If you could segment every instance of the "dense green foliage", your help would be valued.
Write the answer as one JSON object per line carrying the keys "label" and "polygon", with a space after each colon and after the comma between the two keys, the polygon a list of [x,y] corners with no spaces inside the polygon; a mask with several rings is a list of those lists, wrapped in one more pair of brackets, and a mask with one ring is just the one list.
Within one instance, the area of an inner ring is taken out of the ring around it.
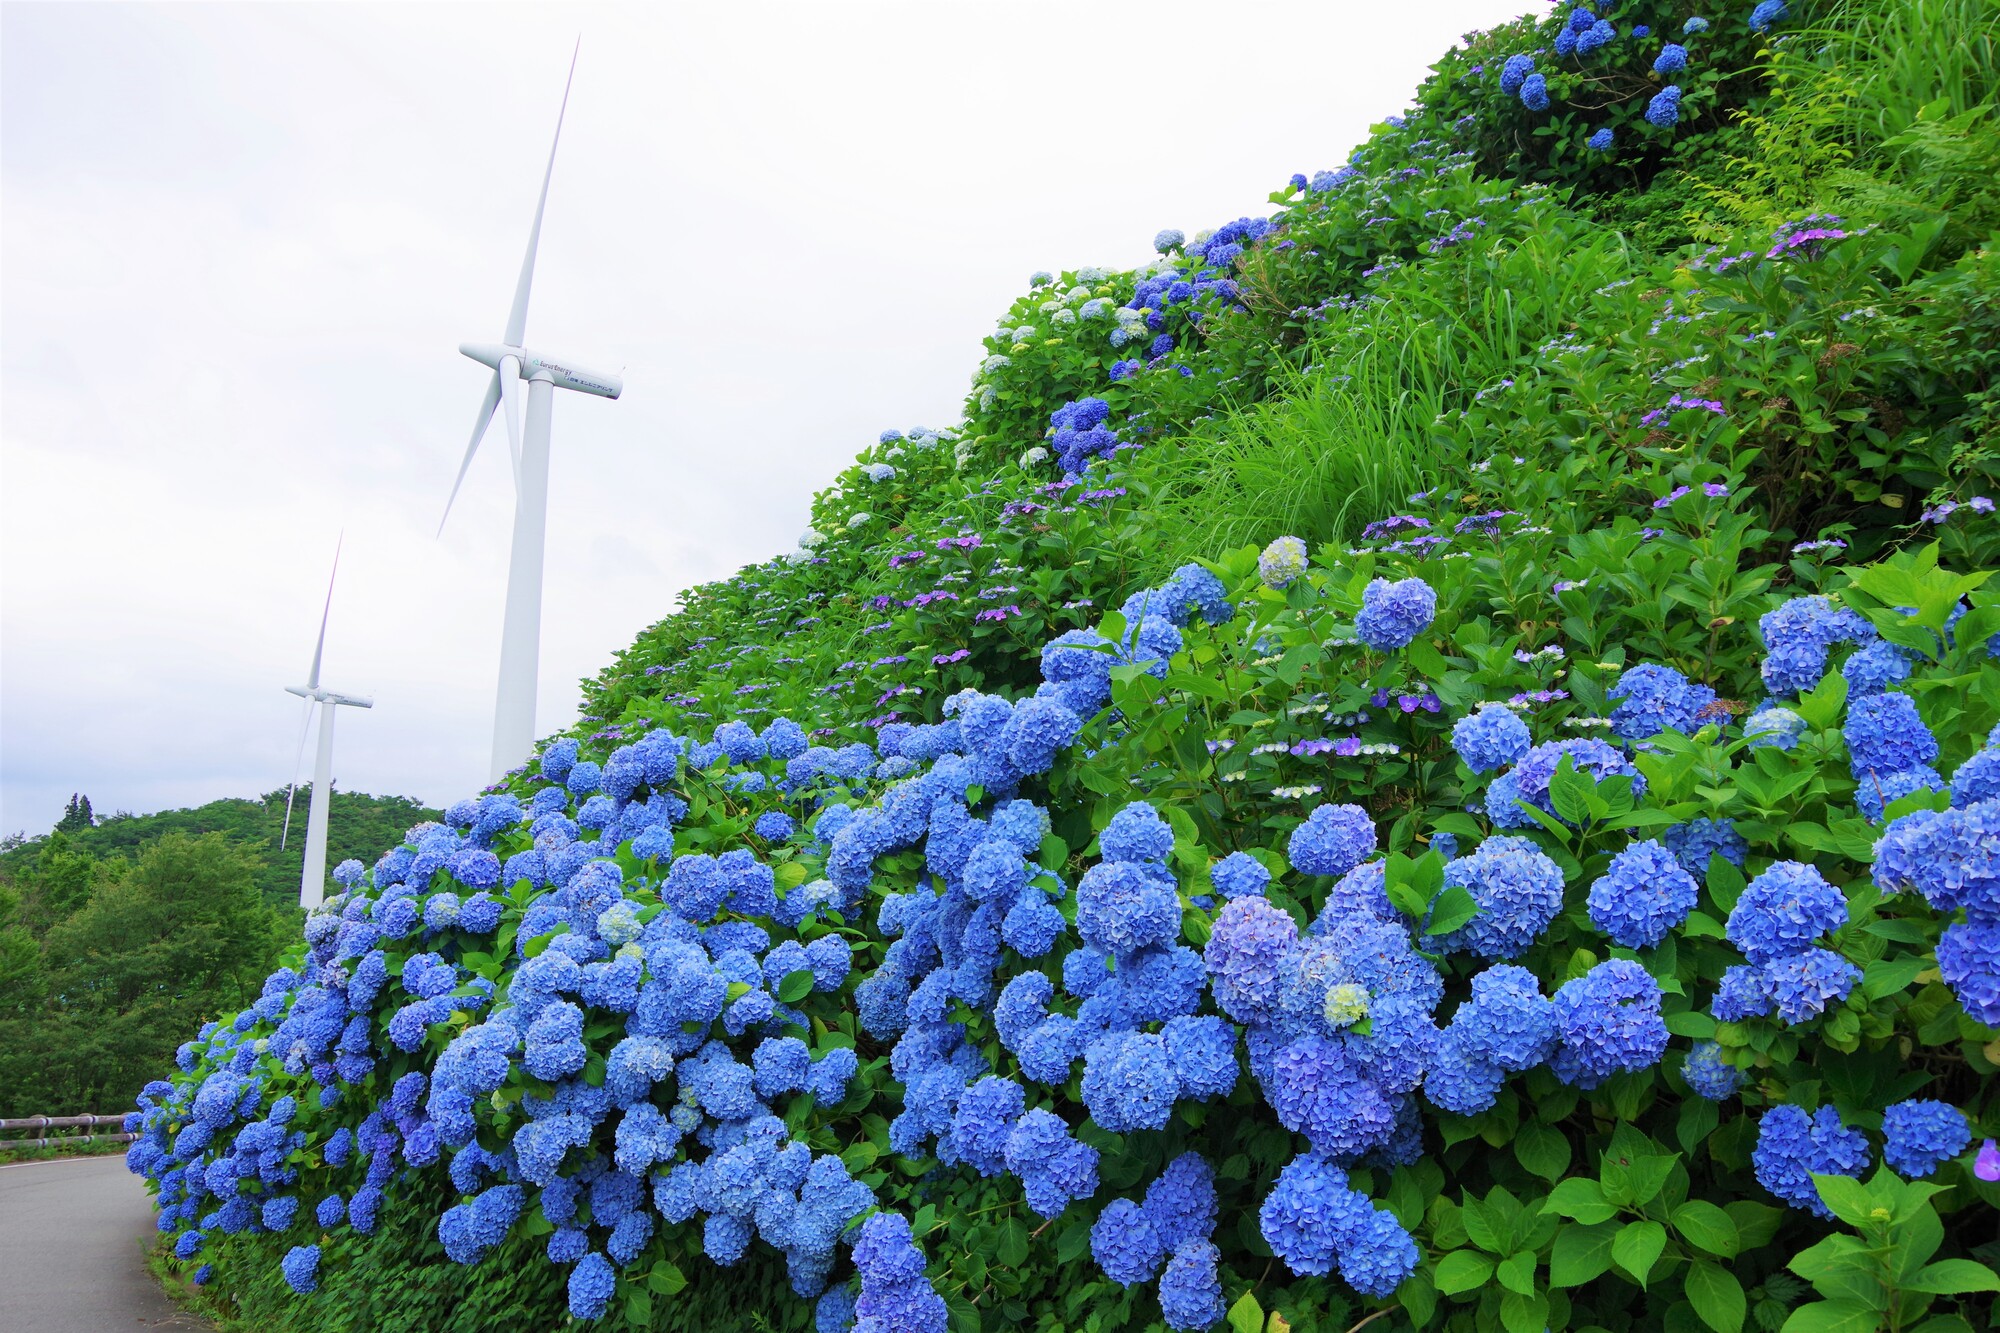
{"label": "dense green foliage", "polygon": [[[1769,685],[1760,618],[1803,595],[1826,595],[1911,657],[1905,681],[1947,778],[1990,744],[1999,713],[2000,519],[1960,502],[2000,489],[1993,4],[1961,0],[1805,5],[1775,41],[1718,10],[1672,134],[1642,116],[1657,80],[1620,51],[1549,78],[1554,111],[1534,116],[1493,84],[1509,53],[1549,46],[1568,10],[1474,38],[1441,61],[1410,116],[1379,128],[1343,183],[1274,194],[1274,226],[1233,260],[1239,299],[1205,298],[1159,312],[1178,345],[1129,376],[1089,302],[1127,302],[1151,271],[1046,276],[1005,315],[957,428],[883,439],[819,496],[803,550],[695,591],[586,688],[585,757],[659,729],[702,740],[724,720],[792,718],[832,746],[872,738],[887,720],[937,722],[959,690],[1026,695],[1051,635],[1086,626],[1123,641],[1125,599],[1199,558],[1237,607],[1224,624],[1190,623],[1164,671],[1114,667],[1109,708],[1021,792],[1050,813],[1035,882],[1068,886],[1107,855],[1100,835],[1121,807],[1144,799],[1169,822],[1185,945],[1203,948],[1223,914],[1212,867],[1240,850],[1275,873],[1267,898],[1304,928],[1337,891],[1296,867],[1292,834],[1321,803],[1358,803],[1378,829],[1388,898],[1444,975],[1443,1024],[1483,965],[1440,942],[1478,906],[1444,881],[1447,838],[1466,848],[1506,827],[1449,736],[1481,702],[1512,701],[1539,743],[1603,734],[1622,672],[1658,662],[1715,691],[1698,716],[1629,748],[1630,771],[1604,777],[1560,769],[1524,834],[1562,871],[1563,908],[1517,957],[1548,993],[1623,959],[1658,986],[1668,1054],[1589,1086],[1537,1064],[1469,1116],[1423,1104],[1421,1157],[1363,1161],[1347,1177],[1414,1237],[1422,1262],[1385,1302],[1285,1264],[1258,1213],[1304,1145],[1246,1075],[1222,1101],[1181,1101],[1165,1129],[1114,1133],[1087,1116],[1079,1080],[1030,1092],[1100,1153],[1098,1192],[1045,1221],[1025,1207],[1020,1184],[890,1145],[911,1093],[843,990],[778,985],[815,1053],[852,1046],[861,1072],[839,1105],[775,1098],[792,1138],[840,1159],[914,1229],[957,1332],[1107,1333],[1161,1326],[1153,1284],[1116,1285],[1092,1258],[1091,1224],[1190,1148],[1216,1167],[1223,1297],[1235,1333],[1350,1329],[1852,1330],[1993,1328],[1996,1190],[1957,1152],[1923,1182],[1878,1169],[1885,1109],[1916,1096],[1961,1108],[1976,1140],[2000,1132],[2000,1032],[1971,1015],[1937,959],[1953,911],[1877,884],[1880,784],[1849,742],[1861,690],[1835,666],[1797,698],[1794,744],[1757,744],[1742,722]],[[482,1328],[512,1307],[555,1323],[565,1296],[543,1248],[555,1226],[535,1209],[471,1269],[445,1265],[435,1218],[463,1198],[441,1165],[402,1172],[372,1237],[342,1226],[208,1237],[215,1309],[258,1329]],[[272,1057],[254,1063],[266,1094],[299,1097],[301,1197],[354,1192],[364,1167],[326,1162],[325,1144],[438,1054],[551,938],[523,928],[541,892],[508,883],[495,939],[446,928],[382,941],[391,978],[425,949],[459,966],[465,1005],[408,1050],[381,1040],[403,990],[374,1011],[375,1064],[336,1105]],[[1745,956],[1728,922],[1756,876],[1787,860],[1811,865],[1846,901],[1827,946],[1856,971],[1851,991],[1795,1021],[1715,1014],[1716,982]],[[666,1329],[806,1329],[768,1248],[722,1268],[692,1226],[663,1226],[621,1277],[608,1320]],[[754,849],[787,894],[833,873],[827,838],[763,839],[757,815],[879,800],[889,776],[786,786],[784,763],[683,767],[674,853]],[[1697,818],[1733,821],[1746,854],[1700,864],[1698,901],[1658,944],[1615,946],[1585,903],[1626,846]],[[1773,1107],[1828,1108],[1868,1142],[1869,1169],[1820,1180],[1824,1218],[1767,1190],[1752,1156]],[[921,846],[879,857],[859,907],[796,928],[853,944],[857,980],[886,966],[880,904],[931,887]],[[1420,578],[1438,594],[1435,616],[1408,646],[1380,653],[1356,643],[1356,615],[1375,577]],[[1126,448],[1069,482],[1048,457],[1051,412],[1101,396]],[[498,1153],[549,1085],[517,1067],[478,1114],[477,1144]],[[1020,1075],[988,1006],[953,1001],[948,1015],[995,1073]],[[659,859],[600,840],[648,921],[660,915]],[[1313,566],[1291,581],[1259,577],[1258,547],[1285,533],[1307,539]],[[1685,1070],[1696,1041],[1736,1074],[1732,1096],[1695,1096]],[[291,1297],[277,1265],[296,1244],[319,1245],[318,1294]],[[1813,212],[1840,216],[1823,243],[1774,248],[1772,230]],[[622,1023],[593,1016],[584,1079],[599,1082]],[[232,1040],[204,1035],[174,1093],[181,1105]],[[1689,6],[1641,0],[1617,18],[1679,33]],[[1948,792],[1890,799],[1888,818],[1950,806]],[[494,835],[501,859],[532,845],[526,824]],[[1621,148],[1593,156],[1583,137],[1609,125]],[[1009,951],[997,981],[1037,966]]]}
{"label": "dense green foliage", "polygon": [[0,886],[0,1115],[101,1113],[124,1103],[159,1067],[190,1027],[253,996],[271,955],[290,930],[257,891],[252,861],[218,834],[195,836],[170,831],[147,845],[135,859],[104,866],[70,854],[59,862],[58,874],[90,874],[82,901],[38,936],[19,923],[17,891]]}
{"label": "dense green foliage", "polygon": [[[275,949],[298,932],[297,895],[310,788],[299,792],[288,849],[279,849],[286,802],[283,789],[254,800],[220,800],[197,808],[94,818],[87,797],[73,797],[56,829],[40,838],[12,840],[0,855],[0,1116],[97,1113],[125,1105],[196,1024],[241,1005],[260,982]],[[414,800],[335,791],[330,814],[329,853],[333,859],[363,855],[398,838],[411,823],[437,815]]]}

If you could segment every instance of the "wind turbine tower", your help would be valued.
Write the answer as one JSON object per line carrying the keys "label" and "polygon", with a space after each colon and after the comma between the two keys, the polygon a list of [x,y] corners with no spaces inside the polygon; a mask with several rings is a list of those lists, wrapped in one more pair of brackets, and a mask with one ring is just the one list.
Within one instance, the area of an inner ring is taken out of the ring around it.
{"label": "wind turbine tower", "polygon": [[[300,885],[300,905],[309,911],[318,907],[324,899],[331,792],[333,731],[337,706],[372,708],[372,698],[346,695],[322,688],[319,681],[334,581],[331,575],[318,639],[305,685],[285,687],[286,691],[303,698],[306,702],[292,784],[288,793],[285,822],[280,847],[286,846],[298,772],[315,709],[319,709],[319,733],[309,810],[307,836]],[[333,576],[337,576],[339,550],[337,545]]]}
{"label": "wind turbine tower", "polygon": [[[494,370],[445,511],[446,516],[497,409],[503,409],[512,462],[516,499],[489,777],[495,782],[528,757],[534,741],[553,390],[562,388],[611,399],[618,399],[623,387],[619,376],[584,370],[570,361],[524,347],[525,326],[537,249],[569,87],[567,82],[555,135],[507,325],[500,344],[465,343],[459,348],[464,355]],[[527,380],[525,437],[520,422],[521,380]]]}

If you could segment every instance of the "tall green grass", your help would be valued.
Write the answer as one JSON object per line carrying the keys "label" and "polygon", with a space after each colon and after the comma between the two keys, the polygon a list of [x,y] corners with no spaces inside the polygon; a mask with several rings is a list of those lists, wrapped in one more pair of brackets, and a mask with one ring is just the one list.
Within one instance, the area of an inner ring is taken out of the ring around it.
{"label": "tall green grass", "polygon": [[1471,248],[1451,262],[1411,265],[1377,282],[1371,307],[1343,319],[1313,345],[1311,366],[1280,377],[1268,398],[1209,423],[1205,432],[1167,453],[1154,484],[1162,562],[1170,564],[1290,533],[1314,544],[1349,540],[1367,521],[1402,509],[1411,493],[1427,488],[1452,445],[1435,427],[1442,414],[1468,404],[1476,393],[1525,368],[1541,346],[1573,326],[1594,290],[1629,274],[1633,262],[1623,238],[1565,210],[1549,207],[1534,230],[1517,241]]}

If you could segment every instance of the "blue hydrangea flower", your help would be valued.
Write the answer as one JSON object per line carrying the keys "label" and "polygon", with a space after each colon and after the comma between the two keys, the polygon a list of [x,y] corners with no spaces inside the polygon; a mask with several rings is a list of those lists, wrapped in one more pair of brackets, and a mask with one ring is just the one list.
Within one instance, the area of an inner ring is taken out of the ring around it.
{"label": "blue hydrangea flower", "polygon": [[1654,72],[1663,76],[1677,73],[1686,68],[1688,61],[1688,52],[1684,46],[1674,43],[1666,43],[1651,66]]}
{"label": "blue hydrangea flower", "polygon": [[1235,851],[1215,864],[1211,870],[1212,882],[1225,899],[1261,895],[1270,882],[1270,872],[1259,862],[1245,853]]}
{"label": "blue hydrangea flower", "polygon": [[1454,749],[1474,773],[1486,773],[1516,762],[1532,747],[1532,738],[1526,725],[1512,709],[1500,704],[1484,704],[1476,711],[1460,719],[1453,727],[1452,742]]}
{"label": "blue hydrangea flower", "polygon": [[1287,962],[1300,946],[1296,923],[1290,915],[1261,896],[1245,896],[1228,901],[1216,918],[1202,957],[1211,977],[1211,990],[1221,1010],[1240,1023],[1262,1023],[1273,1019]]}
{"label": "blue hydrangea flower", "polygon": [[1823,595],[1794,598],[1759,619],[1759,630],[1768,651],[1760,670],[1772,694],[1785,697],[1811,690],[1824,674],[1828,652],[1833,645],[1845,642],[1868,644],[1880,636],[1870,623],[1851,610],[1838,605]]}
{"label": "blue hydrangea flower", "polygon": [[1609,717],[1614,733],[1628,741],[1646,740],[1669,729],[1692,734],[1701,728],[1703,712],[1717,700],[1714,690],[1690,682],[1677,670],[1649,662],[1623,671],[1607,692],[1607,697],[1617,703]]}
{"label": "blue hydrangea flower", "polygon": [[1179,1081],[1169,1059],[1163,1037],[1152,1033],[1112,1032],[1091,1043],[1085,1052],[1085,1070],[1080,1091],[1094,1122],[1115,1133],[1165,1127],[1179,1090]]}
{"label": "blue hydrangea flower", "polygon": [[1864,772],[1887,774],[1933,764],[1939,753],[1937,741],[1924,723],[1912,699],[1906,694],[1890,692],[1850,699],[1843,735],[1849,749],[1850,763],[1857,777]]}
{"label": "blue hydrangea flower", "polygon": [[1586,905],[1592,923],[1618,944],[1631,949],[1652,948],[1689,917],[1699,897],[1698,883],[1660,842],[1648,840],[1629,844],[1611,862],[1605,875],[1592,884]]}
{"label": "blue hydrangea flower", "polygon": [[1500,835],[1488,838],[1470,855],[1449,862],[1444,873],[1446,885],[1467,889],[1479,911],[1467,924],[1432,943],[1445,952],[1468,952],[1480,957],[1511,959],[1530,947],[1563,908],[1563,877],[1560,868],[1534,844],[1522,838]]}
{"label": "blue hydrangea flower", "polygon": [[1731,965],[1724,970],[1712,1008],[1713,1017],[1720,1022],[1737,1022],[1748,1018],[1769,1016],[1773,1011],[1775,1002],[1769,979],[1761,967],[1750,965]]}
{"label": "blue hydrangea flower", "polygon": [[1408,646],[1433,623],[1437,608],[1436,592],[1420,578],[1412,577],[1397,581],[1378,578],[1371,581],[1364,591],[1361,608],[1356,621],[1357,636],[1370,648],[1380,652],[1388,652]]}
{"label": "blue hydrangea flower", "polygon": [[1369,1207],[1360,1224],[1342,1245],[1339,1257],[1340,1272],[1344,1280],[1359,1293],[1377,1299],[1387,1299],[1418,1266],[1420,1255],[1415,1241],[1390,1212]]}
{"label": "blue hydrangea flower", "polygon": [[1100,846],[1103,858],[1108,861],[1163,862],[1173,847],[1174,836],[1170,827],[1149,803],[1133,801],[1115,814],[1100,836]]}
{"label": "blue hydrangea flower", "polygon": [[1936,955],[1942,979],[1951,988],[1968,1015],[1989,1026],[2000,1026],[2000,924],[1977,920],[1956,923],[1946,928],[1937,944]]}
{"label": "blue hydrangea flower", "polygon": [[1361,1231],[1363,1213],[1370,1210],[1367,1200],[1349,1188],[1345,1172],[1329,1158],[1314,1152],[1296,1156],[1283,1170],[1261,1206],[1259,1216],[1261,1235],[1291,1271],[1302,1276],[1323,1276],[1333,1271],[1341,1244]]}
{"label": "blue hydrangea flower", "polygon": [[1661,841],[1688,873],[1705,882],[1712,856],[1719,854],[1731,864],[1739,867],[1743,865],[1749,851],[1747,842],[1735,829],[1733,821],[1704,818],[1697,818],[1666,828],[1661,835]]}
{"label": "blue hydrangea flower", "polygon": [[1955,772],[1951,780],[1952,806],[1962,809],[2000,797],[2000,750],[1989,745],[1972,754]]}
{"label": "blue hydrangea flower", "polygon": [[1218,1270],[1220,1253],[1214,1244],[1205,1239],[1186,1241],[1174,1249],[1161,1276],[1158,1291],[1163,1317],[1170,1328],[1187,1331],[1207,1329],[1222,1319],[1224,1313],[1222,1286]]}
{"label": "blue hydrangea flower", "polygon": [[795,831],[795,823],[789,815],[780,811],[768,811],[758,817],[754,825],[754,830],[759,837],[768,842],[777,843],[789,840]]}
{"label": "blue hydrangea flower", "polygon": [[1128,1199],[1119,1198],[1104,1207],[1090,1231],[1091,1255],[1108,1278],[1122,1286],[1130,1286],[1151,1280],[1159,1270],[1165,1254],[1158,1232],[1141,1207]]}
{"label": "blue hydrangea flower", "polygon": [[1613,148],[1615,140],[1614,131],[1609,127],[1603,127],[1592,133],[1586,140],[1586,145],[1590,150],[1598,152],[1608,152]]}
{"label": "blue hydrangea flower", "polygon": [[1884,1161],[1896,1173],[1911,1179],[1930,1177],[1940,1165],[1964,1152],[1972,1140],[1965,1113],[1946,1103],[1933,1100],[1906,1100],[1887,1107],[1883,1115]]}
{"label": "blue hydrangea flower", "polygon": [[1682,1075],[1692,1091],[1711,1101],[1724,1101],[1735,1094],[1742,1081],[1742,1072],[1723,1057],[1720,1045],[1713,1041],[1697,1041],[1692,1047],[1682,1067]]}
{"label": "blue hydrangea flower", "polygon": [[1523,81],[1519,90],[1519,97],[1523,105],[1533,111],[1544,111],[1548,109],[1550,102],[1545,76],[1538,72],[1529,74]]}
{"label": "blue hydrangea flower", "polygon": [[1882,823],[1888,807],[1904,797],[1920,791],[1943,792],[1948,788],[1942,776],[1934,769],[1926,765],[1919,765],[1901,771],[1884,773],[1871,771],[1858,774],[1855,795],[1856,807],[1869,823]]}
{"label": "blue hydrangea flower", "polygon": [[1657,982],[1636,962],[1616,958],[1596,965],[1589,972],[1564,984],[1553,998],[1560,1046],[1550,1066],[1562,1081],[1588,1090],[1615,1073],[1642,1070],[1657,1064],[1665,1051],[1668,1034],[1660,1010],[1662,994]]}
{"label": "blue hydrangea flower", "polygon": [[1973,921],[2000,921],[2000,801],[1989,800],[1942,812],[1919,810],[1891,821],[1877,845],[1873,879],[1888,894],[1915,887],[1935,910],[1948,913],[1962,908]]}
{"label": "blue hydrangea flower", "polygon": [[1344,876],[1374,853],[1379,842],[1373,819],[1359,805],[1318,805],[1306,820],[1292,832],[1288,845],[1288,856],[1294,868],[1305,874]]}
{"label": "blue hydrangea flower", "polygon": [[1118,956],[1150,945],[1170,943],[1179,935],[1182,907],[1171,876],[1161,867],[1144,863],[1103,861],[1085,871],[1076,889],[1077,932],[1086,943]]}
{"label": "blue hydrangea flower", "polygon": [[1534,58],[1529,54],[1515,54],[1508,58],[1502,68],[1499,81],[1500,90],[1509,97],[1519,93],[1522,84],[1534,70]]}
{"label": "blue hydrangea flower", "polygon": [[1820,1199],[1812,1177],[1814,1173],[1858,1176],[1869,1164],[1869,1149],[1864,1135],[1844,1128],[1835,1109],[1825,1105],[1810,1115],[1800,1107],[1785,1105],[1771,1108],[1760,1121],[1758,1139],[1752,1154],[1753,1172],[1764,1187],[1789,1205],[1831,1221],[1833,1213]]}
{"label": "blue hydrangea flower", "polygon": [[1644,116],[1649,123],[1659,128],[1670,128],[1677,124],[1680,117],[1680,104],[1682,92],[1678,85],[1669,85],[1649,100]]}
{"label": "blue hydrangea flower", "polygon": [[1554,1050],[1558,1039],[1554,1002],[1542,995],[1535,974],[1516,965],[1495,965],[1472,977],[1472,997],[1455,1012],[1448,1029],[1461,1052],[1476,1056],[1504,1070],[1525,1071],[1547,1060]]}
{"label": "blue hydrangea flower", "polygon": [[1805,720],[1798,713],[1765,700],[1746,719],[1743,726],[1745,736],[1750,738],[1751,748],[1772,747],[1785,752],[1794,749],[1806,728]]}
{"label": "blue hydrangea flower", "polygon": [[1753,964],[1805,950],[1822,936],[1838,929],[1847,922],[1846,897],[1809,864],[1779,860],[1752,879],[1739,898],[1726,923],[1727,936]]}
{"label": "blue hydrangea flower", "polygon": [[300,1294],[310,1294],[318,1290],[318,1271],[321,1258],[320,1246],[315,1245],[299,1245],[291,1248],[281,1260],[281,1270],[284,1278],[294,1291]]}
{"label": "blue hydrangea flower", "polygon": [[1708,30],[1710,26],[1709,20],[1700,16],[1692,16],[1685,22],[1682,29],[1683,35],[1694,35]]}
{"label": "blue hydrangea flower", "polygon": [[1185,233],[1179,229],[1167,228],[1157,233],[1153,240],[1154,249],[1163,254],[1182,246],[1185,241]]}
{"label": "blue hydrangea flower", "polygon": [[1643,795],[1646,781],[1616,748],[1594,737],[1547,743],[1531,748],[1513,768],[1489,785],[1485,803],[1486,811],[1495,824],[1504,828],[1536,828],[1534,819],[1519,807],[1524,802],[1552,815],[1556,813],[1549,793],[1551,780],[1566,756],[1576,772],[1599,781],[1614,776],[1631,776],[1633,796]]}
{"label": "blue hydrangea flower", "polygon": [[1815,947],[1768,960],[1761,966],[1779,1018],[1790,1025],[1805,1022],[1821,1014],[1827,1005],[1844,1000],[1861,978],[1861,971],[1841,956],[1829,950]]}
{"label": "blue hydrangea flower", "polygon": [[1748,24],[1751,31],[1761,33],[1788,17],[1788,5],[1785,0],[1760,0],[1751,13]]}

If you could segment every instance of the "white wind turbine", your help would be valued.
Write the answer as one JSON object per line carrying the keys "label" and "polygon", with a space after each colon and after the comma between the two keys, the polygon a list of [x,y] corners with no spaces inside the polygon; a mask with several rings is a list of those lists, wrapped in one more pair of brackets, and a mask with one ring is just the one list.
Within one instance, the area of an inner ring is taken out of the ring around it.
{"label": "white wind turbine", "polygon": [[[569,87],[566,81],[563,104],[503,341],[499,344],[461,343],[461,353],[494,370],[445,512],[446,516],[497,408],[503,406],[516,492],[516,500],[490,768],[494,782],[527,758],[534,743],[542,584],[553,390],[556,386],[616,400],[623,389],[620,377],[582,369],[522,346],[537,248]],[[520,428],[520,379],[528,380],[525,439]]]}
{"label": "white wind turbine", "polygon": [[304,698],[306,704],[292,783],[288,793],[285,822],[280,847],[286,846],[298,775],[315,708],[319,708],[319,733],[309,811],[307,837],[300,884],[300,905],[309,911],[319,906],[324,898],[331,789],[334,718],[337,706],[372,708],[372,698],[345,695],[321,688],[319,682],[328,620],[339,555],[338,543],[320,630],[305,686],[285,686],[286,691]]}

